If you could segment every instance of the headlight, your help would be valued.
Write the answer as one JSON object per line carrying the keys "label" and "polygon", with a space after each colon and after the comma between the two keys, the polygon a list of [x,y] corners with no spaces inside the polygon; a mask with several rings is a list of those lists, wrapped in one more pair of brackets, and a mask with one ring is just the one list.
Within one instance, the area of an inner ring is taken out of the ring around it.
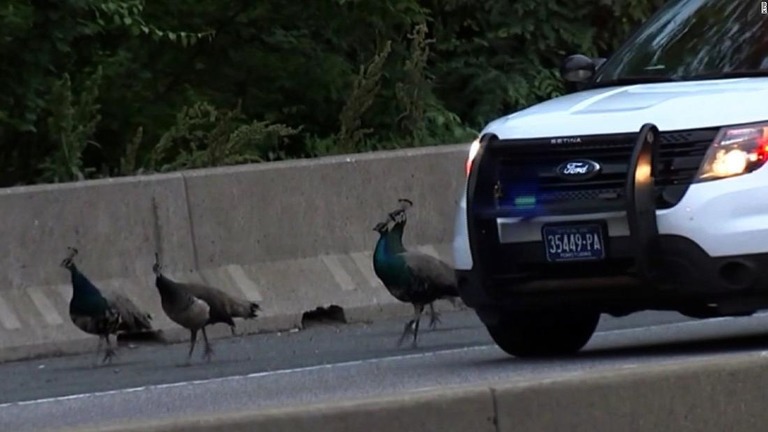
{"label": "headlight", "polygon": [[469,153],[466,164],[465,170],[467,178],[469,175],[471,170],[472,164],[480,149],[481,144],[478,136],[472,143],[470,147]]}
{"label": "headlight", "polygon": [[722,128],[707,152],[697,175],[697,181],[706,181],[742,175],[754,171],[763,166],[768,158],[768,123],[762,123],[751,125]]}

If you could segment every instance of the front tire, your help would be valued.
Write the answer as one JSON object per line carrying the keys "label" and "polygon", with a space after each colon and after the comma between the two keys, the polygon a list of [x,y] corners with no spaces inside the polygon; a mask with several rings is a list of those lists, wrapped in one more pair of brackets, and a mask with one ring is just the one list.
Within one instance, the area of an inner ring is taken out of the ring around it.
{"label": "front tire", "polygon": [[600,312],[589,310],[577,310],[549,309],[551,310],[521,311],[514,311],[504,315],[493,325],[485,324],[492,338],[499,347],[510,355],[523,358],[558,356],[575,354],[583,348],[593,335],[600,318]]}

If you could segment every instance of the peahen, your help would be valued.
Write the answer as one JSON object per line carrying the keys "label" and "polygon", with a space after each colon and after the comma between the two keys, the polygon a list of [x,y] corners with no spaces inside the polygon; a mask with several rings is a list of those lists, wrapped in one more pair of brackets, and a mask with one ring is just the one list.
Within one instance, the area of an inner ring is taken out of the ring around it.
{"label": "peahen", "polygon": [[414,316],[406,324],[398,343],[399,347],[410,332],[413,337],[412,347],[416,347],[421,316],[426,305],[430,307],[431,315],[430,325],[434,327],[439,320],[438,315],[434,310],[433,302],[439,299],[454,299],[458,297],[457,285],[454,271],[449,265],[434,257],[420,252],[406,250],[402,243],[403,230],[407,220],[406,211],[412,204],[409,200],[400,200],[401,207],[388,215],[388,219],[378,224],[374,228],[380,235],[375,248],[373,258],[374,271],[390,293],[399,301],[412,304],[414,309]]}
{"label": "peahen", "polygon": [[174,281],[165,276],[159,274],[159,266],[156,255],[156,264],[158,268],[155,272],[156,276],[156,285],[160,283],[171,283],[182,288],[185,292],[206,303],[209,308],[208,319],[206,325],[211,325],[219,323],[226,323],[230,328],[232,335],[236,335],[234,318],[238,318],[249,319],[258,317],[258,313],[261,309],[259,304],[243,299],[236,298],[221,290],[210,286],[194,283],[185,283]]}
{"label": "peahen", "polygon": [[251,319],[257,318],[261,308],[258,303],[235,297],[217,288],[206,285],[194,283],[183,283],[184,287],[193,295],[205,301],[211,307],[210,314],[209,324],[225,323],[229,326],[232,336],[236,336],[236,325],[233,318]]}
{"label": "peahen", "polygon": [[97,357],[101,350],[102,344],[106,341],[106,348],[102,363],[110,362],[116,353],[111,344],[110,336],[122,333],[136,333],[153,331],[151,321],[153,316],[140,310],[131,299],[116,291],[103,291],[96,287],[77,267],[74,262],[74,258],[78,253],[77,249],[69,247],[67,256],[60,265],[70,271],[73,293],[69,306],[70,318],[74,325],[86,333],[99,336],[99,341],[96,353]]}
{"label": "peahen", "polygon": [[162,274],[157,252],[153,269],[156,278],[155,284],[161,298],[161,307],[170,320],[190,331],[190,346],[187,358],[188,364],[195,347],[198,331],[202,332],[205,346],[203,356],[206,360],[210,361],[213,351],[204,326],[209,325],[211,308],[207,302],[193,295],[187,290],[185,285],[171,280]]}

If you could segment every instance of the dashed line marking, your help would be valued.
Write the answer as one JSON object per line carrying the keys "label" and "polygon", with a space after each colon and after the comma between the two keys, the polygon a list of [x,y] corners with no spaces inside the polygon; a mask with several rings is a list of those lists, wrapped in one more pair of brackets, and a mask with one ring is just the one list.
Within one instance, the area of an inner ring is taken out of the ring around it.
{"label": "dashed line marking", "polygon": [[330,255],[322,255],[321,259],[332,274],[337,283],[341,286],[342,290],[349,291],[354,290],[356,287],[354,282],[349,274],[345,271],[340,262],[338,256]]}
{"label": "dashed line marking", "polygon": [[226,269],[236,285],[243,293],[249,301],[258,302],[263,300],[263,299],[258,286],[253,280],[249,278],[242,266],[236,265],[227,265]]}
{"label": "dashed line marking", "polygon": [[72,395],[13,402],[0,404],[0,409],[18,406],[34,405],[92,398],[102,398],[106,396],[173,388],[196,386],[231,381],[240,381],[244,379],[255,379],[264,377],[321,371],[336,368],[353,367],[363,365],[407,360],[427,357],[493,349],[497,349],[493,344],[433,351],[422,353],[399,355],[368,359],[318,365],[305,367],[259,372],[249,374],[163,384],[152,385],[130,388]]}
{"label": "dashed line marking", "polygon": [[51,302],[47,295],[38,287],[29,287],[25,290],[47,323],[51,325],[60,325],[64,322],[61,316],[57,311],[55,307]]}
{"label": "dashed line marking", "polygon": [[14,312],[7,301],[0,295],[0,321],[5,329],[10,330],[16,330],[22,328],[20,321],[18,317]]}
{"label": "dashed line marking", "polygon": [[380,282],[373,269],[372,258],[372,254],[367,252],[358,252],[350,254],[351,258],[366,279],[370,286],[378,286]]}

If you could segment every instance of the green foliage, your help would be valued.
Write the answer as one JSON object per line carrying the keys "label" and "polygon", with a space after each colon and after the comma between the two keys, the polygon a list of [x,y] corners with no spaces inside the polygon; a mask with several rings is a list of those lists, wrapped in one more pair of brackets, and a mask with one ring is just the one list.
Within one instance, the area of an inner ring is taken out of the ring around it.
{"label": "green foliage", "polygon": [[561,2],[482,0],[318,0],[311,2],[224,0],[192,0],[184,2],[146,2],[142,0],[65,0],[53,1],[5,0],[0,8],[0,118],[0,186],[135,174],[444,143],[467,142],[488,120],[563,93],[557,68],[563,56],[578,52],[590,55],[609,55],[631,30],[661,4],[661,0],[614,0]]}
{"label": "green foliage", "polygon": [[126,146],[125,155],[121,158],[120,163],[119,175],[126,176],[141,173],[137,168],[137,161],[140,147],[143,137],[143,127],[138,127],[133,137]]}
{"label": "green foliage", "polygon": [[95,13],[95,30],[114,29],[126,30],[134,36],[145,35],[150,36],[154,41],[167,40],[174,43],[179,43],[184,47],[193,45],[203,38],[212,39],[215,32],[211,31],[198,32],[172,31],[163,30],[148,22],[143,19],[144,9],[144,0],[110,0],[106,1],[87,2],[86,5]]}
{"label": "green foliage", "polygon": [[44,161],[41,165],[41,180],[51,182],[57,182],[79,180],[85,179],[85,172],[82,159],[83,153],[89,145],[99,145],[91,140],[101,118],[99,113],[100,107],[97,102],[99,85],[102,77],[102,72],[100,67],[86,84],[78,99],[73,98],[71,82],[69,75],[65,74],[63,78],[53,86],[48,108],[50,113],[47,119],[47,135],[55,141],[55,147],[53,151]]}
{"label": "green foliage", "polygon": [[365,134],[372,132],[372,129],[362,129],[361,125],[363,116],[373,103],[380,88],[380,81],[385,62],[391,50],[391,42],[387,41],[381,51],[377,53],[368,65],[361,66],[358,74],[354,81],[352,90],[341,112],[339,119],[341,127],[338,136],[338,148],[340,152],[345,153],[353,151],[359,147],[363,140]]}
{"label": "green foliage", "polygon": [[239,106],[233,110],[218,109],[208,103],[203,102],[183,108],[176,118],[176,122],[161,138],[150,154],[149,168],[153,170],[166,171],[237,164],[277,159],[280,155],[280,147],[284,138],[297,134],[299,130],[282,125],[256,121],[243,124],[246,119]]}
{"label": "green foliage", "polygon": [[430,79],[425,75],[429,56],[429,45],[435,40],[427,40],[427,23],[419,23],[408,37],[411,41],[410,56],[405,62],[404,66],[405,78],[403,82],[395,84],[395,94],[403,112],[397,119],[400,127],[414,143],[423,141],[426,137],[425,117],[432,89]]}

